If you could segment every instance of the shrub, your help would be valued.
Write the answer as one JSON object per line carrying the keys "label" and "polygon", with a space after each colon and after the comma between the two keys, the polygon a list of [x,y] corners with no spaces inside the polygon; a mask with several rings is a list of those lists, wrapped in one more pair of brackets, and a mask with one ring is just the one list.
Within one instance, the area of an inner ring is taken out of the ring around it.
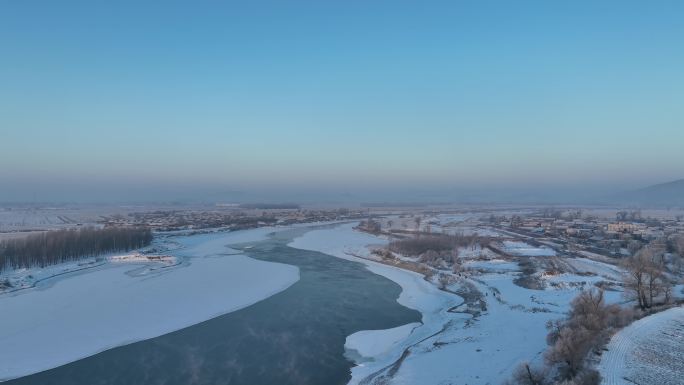
{"label": "shrub", "polygon": [[551,346],[544,356],[550,365],[556,365],[561,375],[566,379],[575,379],[581,374],[587,378],[582,380],[588,382],[590,378],[583,366],[586,357],[592,349],[596,349],[604,343],[613,328],[621,327],[629,323],[633,318],[633,312],[629,310],[625,311],[618,306],[605,304],[603,290],[593,288],[581,292],[571,303],[571,309],[567,319],[563,321],[556,321],[547,323],[547,327],[550,331],[547,337],[547,341]]}
{"label": "shrub", "polygon": [[547,372],[542,368],[534,367],[527,362],[522,362],[514,371],[511,379],[505,383],[508,385],[544,385],[549,384]]}
{"label": "shrub", "polygon": [[461,247],[471,246],[476,244],[483,245],[488,244],[489,240],[483,237],[475,236],[436,234],[431,234],[413,238],[408,238],[389,242],[389,250],[406,255],[415,256],[419,256],[429,251],[433,251],[442,254],[446,252],[450,252]]}

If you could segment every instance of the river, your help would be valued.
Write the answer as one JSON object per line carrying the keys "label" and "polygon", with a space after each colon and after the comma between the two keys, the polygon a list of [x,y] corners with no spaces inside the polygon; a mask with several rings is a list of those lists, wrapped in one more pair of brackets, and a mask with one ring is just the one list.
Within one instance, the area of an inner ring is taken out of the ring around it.
{"label": "river", "polygon": [[[285,290],[248,307],[162,336],[111,349],[63,366],[7,382],[8,385],[86,384],[91,385],[172,384],[295,385],[327,385],[344,384],[349,381],[352,363],[344,357],[344,343],[347,336],[360,330],[386,329],[421,320],[420,312],[401,306],[396,301],[402,289],[394,282],[370,272],[361,264],[320,253],[287,247],[288,242],[308,229],[300,229],[277,233],[264,241],[230,246],[256,259],[293,265],[300,269],[300,280]],[[176,240],[182,244],[217,241],[219,234],[180,237]],[[230,255],[217,255],[216,258],[230,258]]]}

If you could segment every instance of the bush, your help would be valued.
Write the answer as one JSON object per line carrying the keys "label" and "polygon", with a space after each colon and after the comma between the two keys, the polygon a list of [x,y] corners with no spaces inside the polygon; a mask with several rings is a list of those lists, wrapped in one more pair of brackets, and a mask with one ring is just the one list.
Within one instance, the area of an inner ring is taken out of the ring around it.
{"label": "bush", "polygon": [[574,378],[563,381],[557,384],[560,385],[601,385],[602,378],[599,372],[593,369],[586,369],[579,372]]}
{"label": "bush", "polygon": [[603,345],[609,336],[612,329],[622,327],[629,323],[634,318],[633,311],[629,310],[625,311],[616,305],[605,305],[603,290],[592,289],[581,292],[571,303],[571,309],[566,320],[546,323],[550,332],[546,340],[551,346],[544,356],[550,365],[557,365],[560,373],[565,379],[576,379],[582,372],[583,380],[589,381],[589,373],[582,367],[589,352]]}
{"label": "bush", "polygon": [[440,273],[438,277],[438,281],[439,287],[440,289],[444,290],[450,285],[454,282],[454,278],[451,275],[443,273]]}
{"label": "bush", "polygon": [[547,372],[542,368],[533,367],[527,362],[523,362],[517,367],[513,373],[511,380],[506,382],[507,385],[544,385],[549,384]]}
{"label": "bush", "polygon": [[570,312],[565,320],[548,321],[546,326],[549,331],[547,338],[547,343],[551,347],[544,353],[548,369],[534,371],[529,366],[525,368],[524,364],[515,371],[509,383],[523,385],[536,384],[540,385],[551,384],[550,380],[546,379],[539,373],[557,373],[558,381],[553,384],[560,385],[599,385],[601,381],[600,373],[584,366],[588,356],[592,350],[596,350],[603,346],[614,329],[624,327],[637,317],[634,309],[623,309],[617,305],[607,305],[604,300],[603,290],[593,288],[583,291],[572,300]]}
{"label": "bush", "polygon": [[390,242],[389,247],[391,251],[411,256],[419,256],[429,251],[433,251],[442,254],[445,252],[450,252],[461,247],[470,246],[477,244],[482,245],[486,245],[490,241],[486,238],[477,236],[450,235],[442,234],[434,234],[430,235],[424,235],[419,237],[397,240]]}

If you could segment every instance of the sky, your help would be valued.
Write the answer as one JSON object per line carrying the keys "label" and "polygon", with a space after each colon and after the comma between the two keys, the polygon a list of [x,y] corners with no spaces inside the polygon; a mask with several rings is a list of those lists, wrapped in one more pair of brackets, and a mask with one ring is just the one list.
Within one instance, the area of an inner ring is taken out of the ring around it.
{"label": "sky", "polygon": [[520,195],[562,192],[568,196],[633,188],[684,178],[684,1],[400,1],[70,1],[0,0],[0,201],[81,201],[306,199],[445,200],[463,193],[513,192]]}

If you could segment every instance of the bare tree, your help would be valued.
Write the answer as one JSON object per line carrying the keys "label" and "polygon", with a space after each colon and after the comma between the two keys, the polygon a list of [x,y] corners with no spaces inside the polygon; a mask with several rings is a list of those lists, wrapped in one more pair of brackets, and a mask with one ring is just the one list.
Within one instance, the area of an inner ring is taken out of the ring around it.
{"label": "bare tree", "polygon": [[31,235],[24,238],[7,240],[0,242],[0,271],[5,268],[25,268],[37,266],[44,266],[101,255],[105,253],[119,251],[126,251],[146,246],[152,241],[153,236],[149,228],[135,227],[114,227],[98,228],[87,227],[77,229],[52,231]]}
{"label": "bare tree", "polygon": [[628,258],[624,261],[623,266],[628,272],[628,276],[625,282],[626,293],[632,298],[636,299],[640,308],[644,309],[652,307],[658,297],[663,296],[665,302],[670,300],[671,285],[665,273],[665,265],[662,252],[659,247],[653,247],[649,245],[641,249],[633,256]]}
{"label": "bare tree", "polygon": [[439,288],[443,290],[444,290],[453,282],[453,278],[450,274],[440,273],[438,278]]}
{"label": "bare tree", "polygon": [[630,240],[628,243],[627,248],[630,254],[630,255],[634,255],[642,248],[642,244],[640,241],[636,240]]}
{"label": "bare tree", "polygon": [[423,219],[419,216],[416,216],[414,219],[414,221],[416,225],[416,231],[419,232],[420,232],[420,227],[422,220]]}
{"label": "bare tree", "polygon": [[546,351],[545,357],[547,361],[552,364],[561,364],[562,374],[567,378],[571,378],[575,376],[582,367],[587,353],[591,350],[593,342],[593,334],[588,330],[582,327],[573,328],[569,327],[563,327],[555,343],[550,349]]}
{"label": "bare tree", "polygon": [[596,370],[592,369],[582,369],[573,379],[567,379],[561,382],[556,383],[556,385],[600,385],[602,380],[600,373]]}
{"label": "bare tree", "polygon": [[569,316],[571,323],[578,325],[592,331],[602,331],[607,325],[607,307],[604,300],[604,294],[603,290],[589,289],[591,290],[583,290],[571,303],[571,309]]}
{"label": "bare tree", "polygon": [[566,320],[562,321],[555,321],[547,323],[547,327],[550,331],[546,341],[552,345],[544,356],[550,365],[558,365],[559,371],[566,379],[573,379],[578,377],[583,371],[585,359],[590,351],[596,348],[608,338],[610,330],[614,327],[624,326],[628,322],[627,317],[618,305],[609,305],[605,303],[603,291],[599,289],[583,290],[571,303],[571,309]]}
{"label": "bare tree", "polygon": [[545,385],[549,383],[547,377],[547,373],[543,368],[539,368],[531,366],[529,362],[522,362],[514,371],[512,377],[507,383],[511,385]]}
{"label": "bare tree", "polygon": [[647,305],[646,300],[645,288],[647,271],[647,263],[648,259],[645,255],[646,252],[641,250],[636,254],[623,262],[623,266],[627,272],[628,275],[625,281],[625,294],[637,300],[638,304],[641,309],[645,309]]}
{"label": "bare tree", "polygon": [[629,214],[627,211],[619,211],[616,213],[616,217],[617,221],[625,221],[627,218]]}
{"label": "bare tree", "polygon": [[453,273],[458,273],[460,274],[464,269],[462,264],[462,260],[459,256],[459,249],[457,248],[453,248],[450,254],[452,266],[452,269]]}
{"label": "bare tree", "polygon": [[[521,364],[514,372],[509,384],[548,384],[552,382],[557,385],[599,385],[601,381],[600,373],[584,366],[590,352],[600,347],[608,338],[613,328],[625,326],[634,318],[633,311],[624,311],[619,305],[609,305],[605,303],[603,290],[593,288],[588,290],[583,290],[571,303],[570,311],[566,319],[548,321],[546,327],[549,332],[547,336],[547,342],[550,346],[545,353],[544,357],[548,366],[543,370],[535,370],[525,363]],[[554,373],[560,376],[553,379],[546,379],[546,373]]]}

